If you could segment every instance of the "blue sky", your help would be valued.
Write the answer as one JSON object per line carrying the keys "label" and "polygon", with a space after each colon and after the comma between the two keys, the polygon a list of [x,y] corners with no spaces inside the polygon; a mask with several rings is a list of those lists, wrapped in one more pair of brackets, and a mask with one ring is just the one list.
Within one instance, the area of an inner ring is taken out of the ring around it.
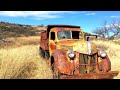
{"label": "blue sky", "polygon": [[104,21],[106,20],[110,23],[107,24],[109,24],[114,20],[120,20],[120,11],[0,11],[0,21],[2,21],[14,23],[30,25],[39,25],[44,24],[42,25],[55,24],[66,24],[77,25],[81,26],[82,30],[86,32],[90,32],[90,33],[95,29],[98,27],[101,27]]}

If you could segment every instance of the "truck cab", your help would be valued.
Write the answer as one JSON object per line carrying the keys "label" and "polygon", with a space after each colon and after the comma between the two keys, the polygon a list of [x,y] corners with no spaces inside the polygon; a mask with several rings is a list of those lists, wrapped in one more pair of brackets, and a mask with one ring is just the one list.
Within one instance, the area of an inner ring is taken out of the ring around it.
{"label": "truck cab", "polygon": [[87,79],[91,79],[96,78],[94,79],[103,78],[112,78],[118,74],[118,72],[116,71],[111,71],[111,64],[110,60],[105,51],[98,49],[95,43],[88,41],[85,40],[84,32],[83,31],[80,26],[68,25],[48,25],[47,28],[47,30],[42,32],[40,36],[40,44],[39,51],[41,56],[46,59],[46,61],[52,70],[53,72],[53,78],[71,78],[76,79],[74,78],[80,79],[84,78]]}

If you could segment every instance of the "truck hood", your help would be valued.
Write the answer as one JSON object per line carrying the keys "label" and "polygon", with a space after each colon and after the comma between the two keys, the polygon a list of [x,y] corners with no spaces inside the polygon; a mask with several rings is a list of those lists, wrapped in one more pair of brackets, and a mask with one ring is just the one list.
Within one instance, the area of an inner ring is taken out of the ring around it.
{"label": "truck hood", "polygon": [[73,46],[77,44],[80,40],[62,40],[57,43],[57,44],[61,46],[69,46],[67,47],[72,46]]}
{"label": "truck hood", "polygon": [[68,49],[72,49],[74,51],[85,54],[89,54],[89,55],[93,54],[97,52],[97,48],[95,43],[88,41],[72,40],[63,40],[57,43],[57,45],[61,47],[59,48],[70,50]]}
{"label": "truck hood", "polygon": [[87,54],[91,55],[97,52],[97,48],[95,43],[87,41],[86,41],[82,43],[81,42],[77,42],[76,45],[73,46],[73,51],[76,51],[80,53]]}

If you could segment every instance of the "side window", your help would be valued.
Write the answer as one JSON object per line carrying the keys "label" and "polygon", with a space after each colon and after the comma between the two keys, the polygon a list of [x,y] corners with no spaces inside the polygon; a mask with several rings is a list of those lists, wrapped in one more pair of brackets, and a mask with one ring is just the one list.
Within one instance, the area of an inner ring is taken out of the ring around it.
{"label": "side window", "polygon": [[79,33],[81,32],[77,31],[72,31],[72,38],[75,39],[79,39]]}
{"label": "side window", "polygon": [[55,32],[51,32],[51,38],[49,39],[54,40],[55,40]]}

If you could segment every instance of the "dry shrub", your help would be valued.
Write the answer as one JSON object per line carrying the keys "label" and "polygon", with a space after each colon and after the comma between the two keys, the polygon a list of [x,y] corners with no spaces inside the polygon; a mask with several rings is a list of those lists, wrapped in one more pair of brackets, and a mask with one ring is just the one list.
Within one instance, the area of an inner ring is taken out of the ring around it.
{"label": "dry shrub", "polygon": [[16,41],[16,45],[38,45],[40,42],[40,37],[38,36],[33,36],[29,37],[22,37],[16,38],[15,43]]}
{"label": "dry shrub", "polygon": [[13,48],[11,47],[15,48],[13,47],[19,47],[25,45],[38,45],[40,42],[40,37],[38,36],[31,36],[29,37],[21,37],[13,38],[9,38],[1,40],[0,41],[0,48]]}
{"label": "dry shrub", "polygon": [[37,79],[35,78],[40,79],[51,79],[52,77],[52,72],[51,70],[47,65],[44,59],[39,57],[38,50],[38,46],[26,45],[28,46],[24,46],[12,49],[0,49],[0,78],[3,79]]}

